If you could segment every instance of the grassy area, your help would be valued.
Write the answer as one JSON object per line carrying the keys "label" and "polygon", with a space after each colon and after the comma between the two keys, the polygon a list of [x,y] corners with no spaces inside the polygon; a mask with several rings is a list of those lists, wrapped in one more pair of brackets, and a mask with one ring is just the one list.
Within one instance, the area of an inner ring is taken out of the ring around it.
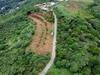
{"label": "grassy area", "polygon": [[89,3],[91,4],[87,4],[87,2],[87,1],[80,1],[74,0],[70,0],[67,2],[62,2],[55,6],[59,11],[60,9],[60,13],[61,11],[64,15],[68,16],[69,12],[72,16],[76,16],[76,15],[81,17],[82,18],[93,18],[93,15],[89,13],[91,12],[87,10],[86,10],[88,5],[93,4],[91,3],[92,1],[91,0],[89,1],[88,2]]}
{"label": "grassy area", "polygon": [[83,2],[88,3],[93,3],[95,1],[91,0],[70,0],[73,1]]}

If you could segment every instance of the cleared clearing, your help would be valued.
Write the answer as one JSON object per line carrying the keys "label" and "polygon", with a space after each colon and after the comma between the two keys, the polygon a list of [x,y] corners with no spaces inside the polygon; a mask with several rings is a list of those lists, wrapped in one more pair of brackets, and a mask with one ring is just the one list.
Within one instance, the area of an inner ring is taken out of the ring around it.
{"label": "cleared clearing", "polygon": [[51,32],[53,29],[53,25],[44,19],[43,16],[38,13],[33,13],[35,14],[32,14],[28,17],[31,19],[36,23],[36,28],[35,33],[32,38],[32,40],[29,46],[30,49],[37,54],[44,54],[51,53],[52,49],[53,35],[52,37]]}

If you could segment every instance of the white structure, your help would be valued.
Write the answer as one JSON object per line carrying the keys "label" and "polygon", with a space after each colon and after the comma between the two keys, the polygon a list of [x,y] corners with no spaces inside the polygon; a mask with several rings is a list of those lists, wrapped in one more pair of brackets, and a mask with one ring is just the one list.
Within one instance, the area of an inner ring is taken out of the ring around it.
{"label": "white structure", "polygon": [[3,10],[6,8],[6,7],[5,6],[0,9]]}
{"label": "white structure", "polygon": [[67,0],[57,0],[60,1],[69,1]]}
{"label": "white structure", "polygon": [[38,4],[34,6],[41,8],[40,9],[48,11],[50,9],[48,8],[56,4],[55,2],[46,2],[48,3]]}
{"label": "white structure", "polygon": [[54,36],[54,32],[53,33],[52,31],[51,36]]}
{"label": "white structure", "polygon": [[50,5],[51,6],[55,5],[57,3],[53,2],[48,2]]}
{"label": "white structure", "polygon": [[17,11],[19,8],[20,7],[16,7]]}

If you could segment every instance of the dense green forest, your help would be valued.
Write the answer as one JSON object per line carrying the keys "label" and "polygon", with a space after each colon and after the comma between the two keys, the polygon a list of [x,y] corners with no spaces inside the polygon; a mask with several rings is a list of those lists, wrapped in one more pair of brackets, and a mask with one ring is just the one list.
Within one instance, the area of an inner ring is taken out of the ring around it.
{"label": "dense green forest", "polygon": [[[57,47],[56,51],[57,51],[56,59],[54,65],[50,70],[47,75],[100,75],[100,1],[98,0],[94,0],[94,3],[87,3],[89,4],[79,2],[80,8],[83,4],[84,8],[78,10],[78,12],[74,12],[73,14],[73,10],[69,11],[70,9],[66,7],[67,3],[60,3],[55,7],[55,11],[58,17],[58,26],[57,43]],[[69,1],[68,4],[70,3]],[[78,2],[73,2],[76,3]]]}
{"label": "dense green forest", "polygon": [[[49,71],[47,75],[100,75],[100,0],[94,0],[94,2],[91,0],[71,0],[67,2],[59,2],[54,6],[54,10],[57,16],[58,20],[58,25],[57,42],[57,46],[56,53],[57,51],[56,58],[54,64],[50,70]],[[7,9],[3,11],[0,10],[0,75],[38,75],[39,72],[43,69],[46,64],[50,59],[50,55],[38,55],[32,52],[27,47],[31,41],[32,35],[34,35],[35,27],[35,23],[29,19],[28,18],[27,12],[32,11],[30,12],[35,12],[39,11],[38,8],[34,8],[33,6],[38,3],[44,3],[42,2],[53,1],[51,0],[28,0],[27,2],[19,6],[19,5],[16,4],[21,1],[25,1],[23,0],[0,0],[0,8],[1,8],[6,5],[7,5]],[[51,22],[54,20],[52,16],[45,16],[46,19]],[[14,11],[9,13],[10,9],[11,11],[13,8]],[[20,7],[18,8],[20,9],[15,9],[18,6]],[[72,7],[69,5],[75,5],[74,7],[72,6]]]}
{"label": "dense green forest", "polygon": [[38,75],[38,74],[43,68],[48,61],[49,59],[49,55],[37,55],[32,52],[30,51],[32,50],[28,50],[27,47],[31,40],[33,33],[34,35],[35,26],[35,22],[34,25],[32,21],[28,19],[27,12],[30,11],[34,12],[38,10],[34,8],[33,5],[37,3],[41,3],[46,1],[48,0],[32,0],[28,2],[20,7],[21,8],[17,10],[10,13],[4,14],[5,15],[0,15],[0,75]]}

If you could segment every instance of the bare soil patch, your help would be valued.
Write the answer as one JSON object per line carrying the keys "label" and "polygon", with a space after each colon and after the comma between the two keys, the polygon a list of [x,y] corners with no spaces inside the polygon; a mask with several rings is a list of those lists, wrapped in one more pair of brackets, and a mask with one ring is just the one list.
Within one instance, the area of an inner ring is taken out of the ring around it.
{"label": "bare soil patch", "polygon": [[71,1],[66,5],[64,5],[66,9],[67,10],[72,13],[75,13],[79,11],[80,9],[80,3],[75,1]]}
{"label": "bare soil patch", "polygon": [[35,33],[32,38],[32,40],[29,46],[30,49],[37,54],[44,54],[51,53],[52,49],[53,35],[52,37],[51,32],[53,29],[53,25],[43,18],[43,15],[39,13],[35,13],[33,14],[32,14],[28,17],[31,19],[36,23],[36,28]]}

